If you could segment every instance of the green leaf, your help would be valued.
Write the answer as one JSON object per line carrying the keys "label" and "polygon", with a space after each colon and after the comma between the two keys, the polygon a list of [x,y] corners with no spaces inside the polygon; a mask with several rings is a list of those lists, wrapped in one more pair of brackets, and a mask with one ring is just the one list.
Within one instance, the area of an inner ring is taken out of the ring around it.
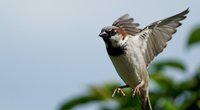
{"label": "green leaf", "polygon": [[165,60],[167,61],[162,61],[155,64],[154,65],[155,71],[160,71],[164,69],[166,67],[170,67],[180,70],[185,71],[186,69],[185,65],[181,62],[176,60]]}
{"label": "green leaf", "polygon": [[178,109],[174,103],[168,99],[165,99],[164,101],[163,110],[178,110]]}
{"label": "green leaf", "polygon": [[194,29],[190,35],[187,42],[187,47],[190,47],[195,44],[200,43],[200,27],[198,27]]}

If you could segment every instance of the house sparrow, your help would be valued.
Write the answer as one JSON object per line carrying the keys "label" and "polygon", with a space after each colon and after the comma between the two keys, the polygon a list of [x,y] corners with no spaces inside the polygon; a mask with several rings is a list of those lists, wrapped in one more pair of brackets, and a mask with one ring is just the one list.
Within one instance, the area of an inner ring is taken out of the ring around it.
{"label": "house sparrow", "polygon": [[113,97],[116,91],[123,93],[122,88],[129,87],[133,89],[133,94],[138,96],[143,110],[152,110],[151,104],[149,99],[148,86],[149,78],[147,68],[149,64],[154,58],[156,56],[163,51],[166,46],[168,41],[172,38],[172,35],[176,32],[176,28],[181,25],[180,21],[186,18],[186,14],[189,13],[189,9],[187,9],[180,13],[162,20],[157,21],[142,29],[136,28],[140,25],[137,23],[135,23],[133,18],[129,18],[128,13],[119,18],[110,26],[104,27],[101,31],[99,35],[105,43],[108,54],[118,74],[125,83],[127,85],[116,88],[113,94]]}

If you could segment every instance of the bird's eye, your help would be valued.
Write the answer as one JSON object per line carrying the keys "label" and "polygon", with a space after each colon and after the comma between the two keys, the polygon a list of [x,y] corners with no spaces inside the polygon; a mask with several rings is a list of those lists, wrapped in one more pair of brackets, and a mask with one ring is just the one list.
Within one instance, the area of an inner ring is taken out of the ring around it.
{"label": "bird's eye", "polygon": [[109,32],[110,36],[114,36],[116,33],[116,31],[114,30],[112,30]]}

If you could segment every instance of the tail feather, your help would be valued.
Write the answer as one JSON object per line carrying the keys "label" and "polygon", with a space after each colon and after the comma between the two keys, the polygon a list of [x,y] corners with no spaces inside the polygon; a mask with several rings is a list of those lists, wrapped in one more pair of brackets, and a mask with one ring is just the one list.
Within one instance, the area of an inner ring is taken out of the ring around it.
{"label": "tail feather", "polygon": [[146,91],[141,91],[140,90],[141,94],[138,94],[138,95],[141,105],[142,110],[152,110],[150,99],[148,95],[147,93],[146,95]]}
{"label": "tail feather", "polygon": [[145,101],[141,103],[142,109],[143,110],[152,110],[152,109],[149,97],[145,100]]}

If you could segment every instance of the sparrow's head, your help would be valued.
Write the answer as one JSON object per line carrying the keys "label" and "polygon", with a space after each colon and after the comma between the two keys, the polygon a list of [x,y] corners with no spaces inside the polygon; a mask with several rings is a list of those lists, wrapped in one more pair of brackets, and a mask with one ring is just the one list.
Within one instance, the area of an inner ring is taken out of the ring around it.
{"label": "sparrow's head", "polygon": [[106,46],[118,47],[124,44],[123,43],[123,42],[126,36],[126,33],[118,27],[114,26],[106,26],[108,27],[104,27],[101,31],[99,35],[99,36],[103,38],[103,39],[106,44]]}
{"label": "sparrow's head", "polygon": [[99,36],[102,37],[107,47],[111,46],[112,47],[118,47],[123,46],[126,41],[128,38],[128,36],[133,36],[137,34],[137,33],[141,31],[140,29],[136,28],[139,24],[137,23],[133,23],[133,18],[129,18],[129,15],[127,14],[117,19],[112,25],[113,26],[108,26],[103,28],[100,33]]}

